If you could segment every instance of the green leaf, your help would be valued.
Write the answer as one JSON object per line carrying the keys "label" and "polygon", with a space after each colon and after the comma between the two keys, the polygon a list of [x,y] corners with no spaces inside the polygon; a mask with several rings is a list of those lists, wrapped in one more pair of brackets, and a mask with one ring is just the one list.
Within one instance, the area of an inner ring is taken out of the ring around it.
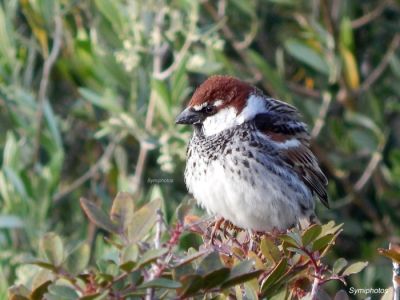
{"label": "green leaf", "polygon": [[158,249],[151,249],[144,253],[140,260],[139,260],[137,268],[143,267],[143,266],[148,264],[152,262],[162,256],[168,252],[168,249],[166,248],[162,248]]}
{"label": "green leaf", "polygon": [[139,250],[137,245],[135,244],[131,244],[123,249],[121,255],[121,266],[120,264],[121,269],[125,270],[125,271],[129,272],[136,266],[136,262],[138,258]]}
{"label": "green leaf", "polygon": [[22,219],[20,217],[13,215],[0,215],[0,228],[10,228],[8,229],[15,228],[20,228],[24,227],[24,223]]}
{"label": "green leaf", "polygon": [[123,20],[118,7],[118,2],[111,1],[105,0],[96,0],[95,3],[98,8],[102,14],[103,14],[113,27],[116,32],[122,32],[123,30]]}
{"label": "green leaf", "polygon": [[322,229],[321,225],[315,224],[314,224],[311,226],[303,233],[302,238],[303,245],[306,247],[307,246],[311,243],[319,236],[322,231]]}
{"label": "green leaf", "polygon": [[95,293],[90,295],[86,295],[86,296],[80,298],[80,300],[105,300],[110,298],[108,297],[107,297],[109,293],[109,290],[107,290],[101,293]]}
{"label": "green leaf", "polygon": [[48,287],[48,292],[52,295],[57,297],[57,299],[62,300],[74,300],[79,298],[79,297],[76,291],[72,288],[68,286],[62,285],[57,285],[53,284]]}
{"label": "green leaf", "polygon": [[333,273],[338,274],[346,267],[348,263],[346,259],[342,258],[340,258],[336,260],[333,266]]}
{"label": "green leaf", "polygon": [[358,262],[350,265],[346,268],[342,274],[342,276],[349,276],[349,275],[358,273],[362,271],[368,264],[368,262]]}
{"label": "green leaf", "polygon": [[333,240],[335,237],[335,235],[333,234],[328,234],[326,235],[321,237],[314,241],[312,248],[312,251],[320,251],[327,247]]}
{"label": "green leaf", "polygon": [[247,260],[239,263],[235,266],[233,268],[231,271],[229,276],[226,281],[222,284],[221,288],[224,289],[233,286],[237,284],[243,283],[259,276],[263,271],[264,270],[253,270],[254,262],[253,260]]}
{"label": "green leaf", "polygon": [[113,204],[111,208],[110,215],[111,220],[120,228],[120,232],[123,232],[127,237],[129,223],[132,222],[133,217],[134,213],[134,201],[130,194],[125,192],[119,192],[113,201]]}
{"label": "green leaf", "polygon": [[281,254],[278,248],[275,244],[270,238],[266,237],[264,237],[261,241],[260,246],[263,256],[273,262],[277,263],[280,259],[281,258]]}
{"label": "green leaf", "polygon": [[286,271],[287,263],[286,259],[282,258],[281,260],[270,273],[265,279],[262,284],[261,290],[263,294],[264,293],[284,275]]}
{"label": "green leaf", "polygon": [[66,267],[69,272],[76,275],[82,272],[87,266],[89,262],[90,256],[90,246],[86,243],[82,243],[67,257],[66,262]]}
{"label": "green leaf", "polygon": [[209,289],[213,287],[217,286],[223,282],[228,278],[230,272],[229,268],[224,267],[219,256],[219,252],[212,252],[205,257],[204,257],[197,269],[196,273],[203,276],[203,289]]}
{"label": "green leaf", "polygon": [[8,289],[8,293],[10,297],[10,299],[21,300],[29,300],[30,296],[29,298],[30,293],[29,289],[23,285],[13,285]]}
{"label": "green leaf", "polygon": [[108,111],[117,113],[122,111],[118,103],[115,99],[111,99],[110,95],[101,96],[97,94],[91,90],[83,87],[78,89],[83,98],[87,100],[93,104]]}
{"label": "green leaf", "polygon": [[192,274],[191,275],[187,275],[181,278],[181,282],[183,286],[182,288],[178,290],[178,294],[183,298],[188,297],[198,292],[198,291],[202,289],[203,285],[203,279],[200,275]]}
{"label": "green leaf", "polygon": [[30,264],[35,265],[48,270],[54,271],[56,270],[56,266],[50,263],[39,260],[29,260],[25,261],[26,264]]}
{"label": "green leaf", "polygon": [[44,282],[40,285],[35,288],[32,292],[29,299],[32,300],[40,300],[44,299],[44,295],[48,290],[48,286],[52,283],[50,280]]}
{"label": "green leaf", "polygon": [[164,278],[157,278],[150,281],[146,282],[142,284],[137,287],[138,289],[153,288],[160,288],[173,289],[177,289],[182,287],[182,284],[179,282],[172,280]]}
{"label": "green leaf", "polygon": [[64,250],[63,243],[61,239],[57,234],[53,233],[48,233],[40,239],[40,244],[41,250],[45,255],[49,262],[50,262],[56,266],[60,266],[62,263],[64,259]]}
{"label": "green leaf", "polygon": [[287,250],[298,254],[302,256],[309,257],[307,253],[301,249],[299,248],[291,247],[287,247]]}
{"label": "green leaf", "polygon": [[139,241],[143,239],[149,232],[155,223],[157,218],[157,212],[161,207],[161,200],[162,199],[158,198],[148,203],[135,212],[133,216],[131,221],[127,226],[128,234],[128,238],[130,243],[134,243]]}
{"label": "green leaf", "polygon": [[197,273],[201,275],[206,274],[224,267],[222,263],[218,252],[215,251],[210,253],[202,259],[197,270]]}
{"label": "green leaf", "polygon": [[101,209],[97,207],[93,201],[90,201],[84,198],[81,198],[80,201],[81,206],[85,213],[87,215],[91,222],[92,222],[98,226],[109,232],[114,233],[118,233],[118,228],[108,217]]}
{"label": "green leaf", "polygon": [[323,57],[315,50],[303,42],[294,39],[290,39],[285,42],[285,47],[289,54],[304,63],[316,70],[326,75],[329,75],[329,67],[327,63]]}
{"label": "green leaf", "polygon": [[230,269],[226,267],[222,267],[218,269],[216,269],[204,275],[203,276],[203,288],[206,289],[210,289],[219,285],[223,283],[229,277],[230,273]]}
{"label": "green leaf", "polygon": [[291,97],[291,96],[286,87],[285,83],[279,74],[274,67],[269,64],[267,60],[254,50],[249,49],[247,51],[249,58],[257,67],[261,72],[264,78],[268,78],[267,84],[271,85],[273,90],[277,92],[280,97],[285,97],[285,100]]}

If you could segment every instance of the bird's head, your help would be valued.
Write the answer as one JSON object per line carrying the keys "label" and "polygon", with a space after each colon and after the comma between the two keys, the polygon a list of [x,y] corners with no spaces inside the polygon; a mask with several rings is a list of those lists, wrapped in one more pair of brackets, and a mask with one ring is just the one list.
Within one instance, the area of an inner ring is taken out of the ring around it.
{"label": "bird's head", "polygon": [[176,124],[190,124],[201,130],[206,136],[213,135],[231,127],[241,124],[251,119],[257,114],[265,111],[265,101],[259,91],[254,87],[233,77],[217,75],[209,78],[199,86],[193,95],[187,107],[176,119]]}

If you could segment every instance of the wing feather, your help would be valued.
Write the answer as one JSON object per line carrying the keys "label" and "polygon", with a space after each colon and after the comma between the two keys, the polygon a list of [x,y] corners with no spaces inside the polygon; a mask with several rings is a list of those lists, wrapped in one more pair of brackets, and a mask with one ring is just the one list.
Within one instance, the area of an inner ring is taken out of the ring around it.
{"label": "wing feather", "polygon": [[266,113],[258,114],[255,118],[255,124],[257,128],[261,133],[266,135],[279,145],[286,145],[285,142],[292,140],[300,142],[293,146],[280,148],[278,153],[285,162],[290,165],[302,180],[318,197],[325,206],[329,207],[328,197],[326,189],[328,182],[326,177],[321,170],[315,156],[309,148],[309,142],[310,138],[305,124],[299,120],[297,111],[292,107],[282,102],[278,101],[272,110]]}

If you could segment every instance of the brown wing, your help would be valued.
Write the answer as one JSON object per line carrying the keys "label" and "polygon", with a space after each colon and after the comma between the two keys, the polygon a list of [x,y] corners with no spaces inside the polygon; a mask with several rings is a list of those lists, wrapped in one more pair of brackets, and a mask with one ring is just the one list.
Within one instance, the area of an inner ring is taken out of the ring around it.
{"label": "brown wing", "polygon": [[316,158],[309,148],[309,135],[305,124],[297,119],[297,116],[293,115],[282,114],[274,112],[258,114],[255,118],[256,127],[264,134],[270,136],[268,137],[278,143],[284,143],[289,140],[298,140],[300,145],[288,147],[282,147],[279,152],[283,160],[290,165],[312,192],[316,194],[321,201],[325,206],[329,207],[328,198],[326,189],[328,182],[326,177],[321,170],[319,166]]}
{"label": "brown wing", "polygon": [[321,170],[318,165],[318,163],[314,155],[309,148],[301,144],[300,146],[284,149],[281,153],[283,159],[297,172],[304,182],[318,197],[325,206],[329,208],[328,198],[326,189],[328,182],[326,177]]}

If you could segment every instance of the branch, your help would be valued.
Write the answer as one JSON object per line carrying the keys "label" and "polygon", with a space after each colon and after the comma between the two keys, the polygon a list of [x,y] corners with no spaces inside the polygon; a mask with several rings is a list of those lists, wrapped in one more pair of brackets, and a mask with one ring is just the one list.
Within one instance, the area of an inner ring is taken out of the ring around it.
{"label": "branch", "polygon": [[70,186],[66,188],[62,191],[58,193],[53,197],[53,201],[56,205],[60,203],[63,198],[78,188],[82,185],[87,181],[95,176],[103,165],[110,160],[111,157],[114,152],[115,148],[122,137],[118,137],[107,146],[103,154],[97,162],[89,168],[90,169],[80,177],[73,182]]}
{"label": "branch", "polygon": [[382,1],[375,9],[361,17],[352,21],[351,24],[351,25],[353,29],[357,29],[369,23],[379,17],[382,13],[390,1],[391,0],[384,0],[386,1]]}
{"label": "branch", "polygon": [[38,107],[36,117],[36,134],[34,142],[33,162],[37,161],[39,157],[40,146],[41,138],[41,133],[43,122],[44,109],[46,101],[46,95],[48,87],[49,81],[49,77],[55,62],[59,54],[61,46],[62,40],[62,20],[57,5],[54,19],[55,25],[54,37],[53,42],[53,46],[49,55],[44,62],[42,77],[40,83],[38,95]]}
{"label": "branch", "polygon": [[328,93],[324,93],[323,97],[323,101],[317,118],[311,133],[311,137],[312,139],[316,139],[320,133],[325,123],[326,115],[327,117],[329,107],[332,100],[332,95]]}
{"label": "branch", "polygon": [[397,33],[393,38],[386,52],[378,66],[374,69],[362,84],[358,90],[355,93],[360,94],[368,90],[379,78],[385,70],[388,65],[391,58],[396,50],[400,45],[400,33]]}

